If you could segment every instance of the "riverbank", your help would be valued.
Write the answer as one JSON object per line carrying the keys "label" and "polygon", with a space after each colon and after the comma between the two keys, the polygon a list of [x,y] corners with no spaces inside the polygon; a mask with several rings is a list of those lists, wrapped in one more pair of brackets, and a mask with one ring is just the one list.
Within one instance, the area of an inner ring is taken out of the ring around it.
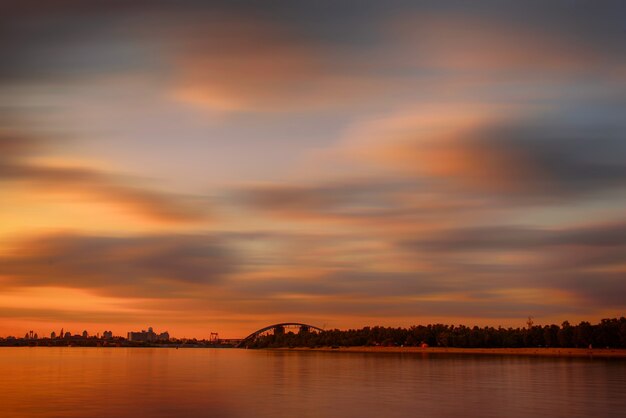
{"label": "riverbank", "polygon": [[276,350],[305,351],[340,352],[355,353],[403,353],[435,355],[442,354],[463,354],[486,355],[541,356],[564,357],[578,357],[621,358],[626,359],[626,349],[602,349],[596,348],[592,349],[570,348],[463,348],[441,347],[429,347],[425,348],[417,347],[397,347],[363,346],[361,347],[344,347],[334,348],[330,347],[308,348],[281,348]]}

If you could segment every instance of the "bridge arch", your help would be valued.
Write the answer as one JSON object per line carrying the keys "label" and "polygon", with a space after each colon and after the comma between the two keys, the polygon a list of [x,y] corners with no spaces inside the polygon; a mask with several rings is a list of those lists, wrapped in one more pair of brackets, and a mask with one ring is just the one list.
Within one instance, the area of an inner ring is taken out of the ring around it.
{"label": "bridge arch", "polygon": [[283,331],[287,328],[299,328],[300,332],[304,330],[308,331],[313,330],[320,332],[324,330],[320,328],[312,325],[296,322],[286,322],[282,323],[279,323],[267,326],[256,331],[252,333],[243,339],[236,347],[246,347],[250,343],[256,340],[260,336],[267,332],[272,331],[275,333],[279,330],[283,330]]}

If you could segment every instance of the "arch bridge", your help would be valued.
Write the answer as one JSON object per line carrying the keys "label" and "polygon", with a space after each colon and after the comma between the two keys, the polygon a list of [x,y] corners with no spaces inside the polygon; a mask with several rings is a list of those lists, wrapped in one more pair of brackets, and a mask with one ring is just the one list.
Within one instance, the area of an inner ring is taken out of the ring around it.
{"label": "arch bridge", "polygon": [[275,334],[283,334],[288,329],[298,329],[298,333],[305,332],[309,332],[313,330],[319,332],[324,330],[320,328],[312,325],[302,323],[294,322],[285,322],[271,325],[260,329],[252,333],[239,342],[239,343],[236,347],[240,348],[244,348],[261,336],[268,335],[271,333]]}

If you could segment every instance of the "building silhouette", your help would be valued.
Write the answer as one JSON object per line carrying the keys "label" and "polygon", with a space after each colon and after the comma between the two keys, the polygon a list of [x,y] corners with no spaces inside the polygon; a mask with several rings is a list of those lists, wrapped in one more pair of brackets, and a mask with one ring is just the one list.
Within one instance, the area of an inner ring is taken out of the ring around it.
{"label": "building silhouette", "polygon": [[139,342],[154,342],[160,340],[169,340],[170,337],[168,332],[166,331],[160,334],[155,333],[152,327],[148,327],[148,331],[143,330],[140,332],[128,332],[127,337],[128,341]]}

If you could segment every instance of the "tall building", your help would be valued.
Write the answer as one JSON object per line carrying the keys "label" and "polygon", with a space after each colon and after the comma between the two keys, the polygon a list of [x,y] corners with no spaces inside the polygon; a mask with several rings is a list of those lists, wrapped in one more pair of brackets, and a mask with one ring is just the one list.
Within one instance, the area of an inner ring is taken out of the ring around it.
{"label": "tall building", "polygon": [[149,326],[148,331],[143,330],[140,332],[128,332],[127,337],[129,341],[140,342],[154,342],[160,340],[169,340],[169,334],[167,331],[160,334],[156,334],[151,326],[150,328]]}

